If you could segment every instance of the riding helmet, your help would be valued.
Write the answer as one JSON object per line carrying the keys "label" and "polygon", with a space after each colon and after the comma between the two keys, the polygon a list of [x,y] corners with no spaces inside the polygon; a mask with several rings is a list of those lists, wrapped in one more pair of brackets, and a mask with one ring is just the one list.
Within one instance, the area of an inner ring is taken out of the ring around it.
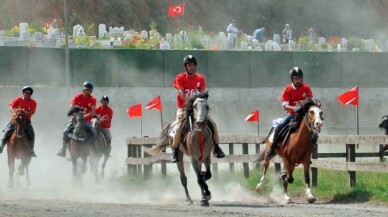
{"label": "riding helmet", "polygon": [[31,91],[31,95],[33,92],[33,90],[31,86],[24,86],[22,90],[23,93],[27,90]]}
{"label": "riding helmet", "polygon": [[302,68],[297,67],[293,67],[290,71],[290,78],[292,79],[293,76],[298,77],[303,79],[303,73],[301,69]]}
{"label": "riding helmet", "polygon": [[188,56],[184,57],[183,64],[184,62],[184,66],[186,66],[186,64],[191,63],[195,63],[193,64],[197,65],[197,61],[195,57],[192,55],[186,55]]}
{"label": "riding helmet", "polygon": [[93,84],[91,82],[87,81],[86,80],[83,84],[83,89],[88,89],[93,90]]}
{"label": "riding helmet", "polygon": [[104,101],[109,102],[109,97],[105,95],[101,98],[101,102]]}

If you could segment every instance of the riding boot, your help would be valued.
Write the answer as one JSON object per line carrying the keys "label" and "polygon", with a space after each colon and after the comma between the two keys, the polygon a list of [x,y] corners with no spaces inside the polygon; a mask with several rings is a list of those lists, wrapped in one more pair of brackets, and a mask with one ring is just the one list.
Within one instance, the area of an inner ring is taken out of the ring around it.
{"label": "riding boot", "polygon": [[172,163],[176,163],[179,162],[179,147],[175,148],[172,148],[172,152],[173,151],[172,153],[171,160]]}
{"label": "riding boot", "polygon": [[0,146],[0,153],[2,153],[3,149],[5,146],[7,142],[10,138],[12,134],[14,131],[14,130],[11,124],[8,124],[6,129],[2,140]]}
{"label": "riding boot", "polygon": [[277,153],[278,143],[277,145],[279,138],[278,132],[275,128],[275,131],[273,141],[266,155],[268,157],[272,157],[276,155]]}
{"label": "riding boot", "polygon": [[219,144],[214,144],[213,155],[217,158],[223,158],[225,157],[225,153],[223,151],[220,147]]}
{"label": "riding boot", "polygon": [[34,151],[34,140],[30,140],[29,143],[29,149],[30,147],[29,152],[31,157],[37,157],[37,156]]}
{"label": "riding boot", "polygon": [[67,142],[68,144],[67,140],[63,139],[63,143],[62,148],[58,151],[57,156],[64,157],[62,158],[66,157],[66,154]]}

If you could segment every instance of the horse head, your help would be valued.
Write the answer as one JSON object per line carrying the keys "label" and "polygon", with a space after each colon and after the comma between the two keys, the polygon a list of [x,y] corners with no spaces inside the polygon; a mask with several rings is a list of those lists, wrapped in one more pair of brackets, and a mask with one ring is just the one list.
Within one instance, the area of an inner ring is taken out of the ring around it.
{"label": "horse head", "polygon": [[382,130],[384,130],[386,135],[388,135],[388,115],[386,115],[382,117],[382,121],[379,125],[379,128]]}
{"label": "horse head", "polygon": [[208,96],[209,96],[207,92],[205,92],[193,96],[190,101],[191,106],[190,107],[189,111],[192,111],[192,115],[195,122],[195,128],[197,131],[201,131],[205,125],[206,121],[207,121],[207,117],[209,110],[210,110],[207,102]]}
{"label": "horse head", "polygon": [[320,133],[322,125],[323,125],[323,120],[324,120],[322,116],[323,114],[322,110],[320,108],[320,102],[319,104],[313,105],[310,106],[306,115],[307,125],[308,126],[309,126],[310,131],[311,131],[316,134]]}
{"label": "horse head", "polygon": [[12,122],[14,122],[15,126],[16,135],[19,137],[22,137],[23,135],[26,120],[25,115],[25,111],[26,110],[20,108],[16,109],[12,117]]}
{"label": "horse head", "polygon": [[74,130],[73,134],[79,137],[81,133],[84,129],[84,118],[83,109],[78,106],[73,106],[69,111],[67,115],[73,117],[72,120],[74,124]]}

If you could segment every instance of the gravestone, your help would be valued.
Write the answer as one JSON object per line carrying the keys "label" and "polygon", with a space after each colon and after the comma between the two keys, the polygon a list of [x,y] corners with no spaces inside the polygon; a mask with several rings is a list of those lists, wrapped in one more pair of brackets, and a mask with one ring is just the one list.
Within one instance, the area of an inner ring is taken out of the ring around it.
{"label": "gravestone", "polygon": [[106,25],[104,24],[99,24],[98,29],[99,34],[98,37],[101,38],[105,37],[107,32],[106,27]]}
{"label": "gravestone", "polygon": [[29,36],[28,29],[28,23],[24,22],[25,23],[20,23],[19,26],[19,40],[23,41],[27,41]]}

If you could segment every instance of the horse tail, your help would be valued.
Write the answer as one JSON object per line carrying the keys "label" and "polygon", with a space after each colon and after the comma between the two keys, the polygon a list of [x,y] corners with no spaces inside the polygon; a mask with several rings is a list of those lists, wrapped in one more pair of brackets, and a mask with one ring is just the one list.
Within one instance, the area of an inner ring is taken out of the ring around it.
{"label": "horse tail", "polygon": [[255,154],[251,159],[252,162],[258,163],[262,162],[265,158],[265,151],[261,150],[263,151],[259,151],[261,152]]}
{"label": "horse tail", "polygon": [[171,124],[169,122],[164,128],[161,133],[160,138],[156,144],[156,145],[151,148],[148,148],[144,147],[144,151],[148,154],[153,156],[154,155],[160,152],[166,148],[166,147],[170,145],[169,139],[170,140],[169,136],[169,132],[168,132],[170,128]]}

